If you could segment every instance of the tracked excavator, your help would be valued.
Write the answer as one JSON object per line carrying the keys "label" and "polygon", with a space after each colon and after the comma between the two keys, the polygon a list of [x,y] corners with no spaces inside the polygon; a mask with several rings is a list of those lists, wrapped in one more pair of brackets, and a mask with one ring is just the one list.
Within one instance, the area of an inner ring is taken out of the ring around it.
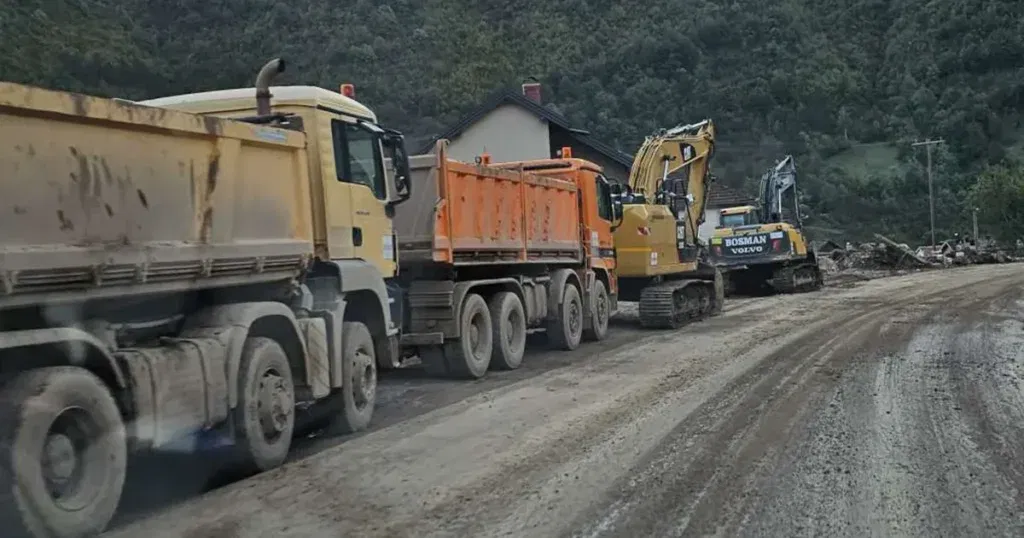
{"label": "tracked excavator", "polygon": [[[720,224],[711,239],[711,260],[725,272],[729,289],[742,293],[756,293],[764,291],[789,293],[813,291],[822,288],[822,278],[815,254],[803,232],[796,189],[797,183],[797,170],[792,156],[787,156],[762,176],[758,204],[751,206],[743,206],[721,209]],[[787,193],[792,204],[784,204]]]}
{"label": "tracked excavator", "polygon": [[640,324],[647,328],[677,328],[688,322],[720,313],[724,302],[724,282],[720,271],[709,261],[706,251],[697,238],[698,228],[703,221],[707,194],[711,183],[709,165],[714,149],[715,130],[712,120],[707,119],[696,124],[679,126],[648,137],[635,156],[627,185],[622,193],[623,216],[614,233],[621,300],[639,302]]}

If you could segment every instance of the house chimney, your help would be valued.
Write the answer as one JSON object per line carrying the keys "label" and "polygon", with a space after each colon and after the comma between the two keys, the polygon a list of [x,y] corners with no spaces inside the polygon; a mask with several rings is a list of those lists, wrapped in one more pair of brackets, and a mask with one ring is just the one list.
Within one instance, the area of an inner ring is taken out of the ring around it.
{"label": "house chimney", "polygon": [[542,104],[541,91],[541,83],[534,81],[530,81],[522,83],[522,91],[524,96],[538,104]]}

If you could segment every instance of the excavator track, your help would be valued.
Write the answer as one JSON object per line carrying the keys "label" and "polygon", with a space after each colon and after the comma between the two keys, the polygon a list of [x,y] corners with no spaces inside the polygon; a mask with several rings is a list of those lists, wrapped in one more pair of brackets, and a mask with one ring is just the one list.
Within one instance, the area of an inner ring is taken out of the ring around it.
{"label": "excavator track", "polygon": [[639,319],[642,327],[652,329],[673,329],[678,328],[690,322],[700,320],[717,314],[721,311],[724,294],[724,289],[721,276],[714,280],[690,279],[671,280],[649,285],[642,290],[639,305]]}
{"label": "excavator track", "polygon": [[819,267],[815,264],[804,264],[800,265],[782,268],[776,271],[772,279],[772,286],[780,293],[804,293],[820,290],[823,286],[823,280]]}

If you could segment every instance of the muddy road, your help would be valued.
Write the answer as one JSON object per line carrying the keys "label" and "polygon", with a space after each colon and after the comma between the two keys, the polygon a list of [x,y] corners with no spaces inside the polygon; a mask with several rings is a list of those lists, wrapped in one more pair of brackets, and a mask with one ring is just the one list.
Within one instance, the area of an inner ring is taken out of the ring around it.
{"label": "muddy road", "polygon": [[296,460],[281,468],[198,496],[106,533],[107,537],[532,536],[1024,536],[1024,276],[1024,265],[998,265],[914,274],[810,294],[731,301],[724,315],[674,332],[644,333],[619,325],[606,346],[585,346],[573,354],[533,354],[521,371],[476,383],[431,382],[412,375],[389,380],[376,430],[347,440],[314,437],[303,443]]}

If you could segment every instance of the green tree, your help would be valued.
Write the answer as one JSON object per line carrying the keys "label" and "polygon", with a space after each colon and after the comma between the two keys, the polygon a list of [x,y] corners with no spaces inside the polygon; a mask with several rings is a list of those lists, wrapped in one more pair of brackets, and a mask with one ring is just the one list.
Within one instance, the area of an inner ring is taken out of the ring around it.
{"label": "green tree", "polygon": [[80,92],[135,98],[250,85],[258,67],[277,54],[290,61],[281,83],[312,84],[334,89],[343,81],[356,84],[358,98],[376,111],[381,120],[417,143],[441,132],[498,88],[515,88],[528,75],[544,83],[544,99],[580,127],[630,153],[655,129],[712,117],[719,128],[714,170],[723,183],[750,191],[763,171],[786,153],[797,157],[809,224],[857,238],[876,230],[912,243],[928,237],[927,196],[922,151],[912,151],[906,142],[927,137],[947,140],[936,156],[936,221],[940,234],[964,231],[967,183],[988,166],[1024,152],[1024,23],[1018,0],[787,0],[779,3],[756,0],[647,0],[641,8],[614,0],[353,0],[343,3],[315,0],[0,0],[0,78]]}
{"label": "green tree", "polygon": [[978,177],[968,197],[971,207],[978,208],[979,234],[989,235],[1004,241],[1013,241],[1024,238],[1024,167],[1019,163],[1004,163],[986,168]]}

